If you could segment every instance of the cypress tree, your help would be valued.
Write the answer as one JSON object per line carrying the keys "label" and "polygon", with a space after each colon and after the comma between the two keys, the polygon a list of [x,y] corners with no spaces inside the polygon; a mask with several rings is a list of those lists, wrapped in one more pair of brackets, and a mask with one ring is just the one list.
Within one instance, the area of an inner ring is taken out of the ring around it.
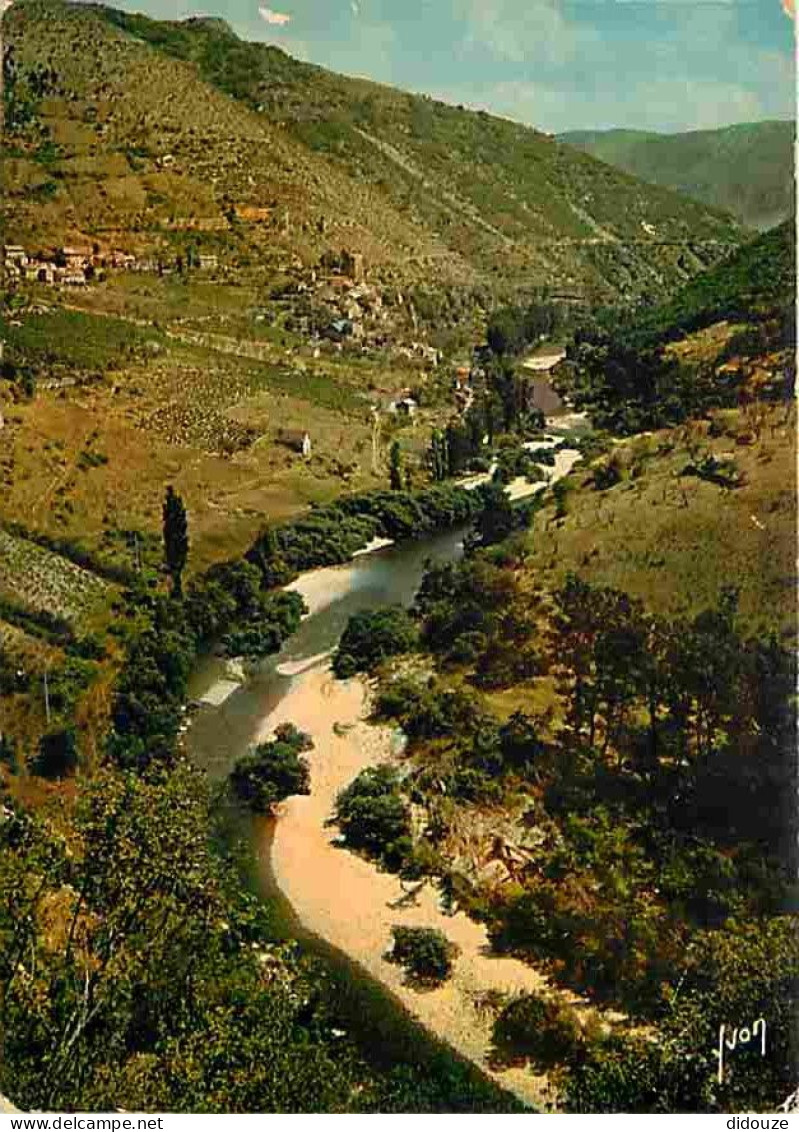
{"label": "cypress tree", "polygon": [[399,442],[395,440],[392,445],[390,451],[390,485],[392,490],[398,491],[402,490],[402,471],[401,452]]}
{"label": "cypress tree", "polygon": [[182,574],[187,560],[189,545],[186,509],[180,496],[174,490],[170,484],[167,488],[163,508],[163,532],[165,563],[172,580],[172,595],[179,598],[182,594]]}

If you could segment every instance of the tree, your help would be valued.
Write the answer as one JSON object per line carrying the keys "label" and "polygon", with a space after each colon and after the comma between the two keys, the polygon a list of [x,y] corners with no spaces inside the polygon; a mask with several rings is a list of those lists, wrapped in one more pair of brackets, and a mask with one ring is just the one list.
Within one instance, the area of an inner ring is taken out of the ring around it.
{"label": "tree", "polygon": [[271,589],[285,584],[292,579],[292,572],[283,555],[278,536],[274,528],[267,525],[262,531],[247,556],[258,568],[261,573],[261,584],[264,589]]}
{"label": "tree", "polygon": [[446,448],[448,456],[448,474],[454,476],[460,474],[466,467],[473,456],[477,454],[472,445],[470,429],[457,422],[450,422],[447,427],[445,435],[446,439]]}
{"label": "tree", "polygon": [[360,671],[372,672],[387,657],[409,651],[414,648],[417,638],[417,630],[408,613],[400,606],[357,613],[350,618],[333,660],[333,670],[337,677],[345,680]]}
{"label": "tree", "polygon": [[395,440],[392,445],[390,451],[390,485],[392,490],[397,491],[402,491],[402,469],[401,450],[399,442]]}
{"label": "tree", "polygon": [[50,732],[42,736],[37,754],[31,763],[31,770],[39,776],[51,779],[59,779],[74,773],[78,763],[78,756],[76,734],[72,726]]}
{"label": "tree", "polygon": [[398,790],[398,778],[394,769],[387,765],[365,768],[336,798],[335,819],[347,844],[383,861],[390,868],[399,868],[412,850],[410,813]]}
{"label": "tree", "polygon": [[174,490],[170,484],[167,488],[163,509],[163,535],[166,566],[172,580],[173,596],[182,597],[182,575],[187,561],[189,545],[186,509],[180,496]]}
{"label": "tree", "polygon": [[640,604],[621,591],[606,587],[594,587],[575,575],[569,574],[563,587],[556,592],[557,609],[552,640],[560,663],[569,670],[571,682],[569,693],[570,707],[568,719],[577,742],[585,735],[589,746],[593,748],[599,719],[604,722],[605,749],[618,735],[635,700],[648,693],[650,680],[648,648],[651,631]]}
{"label": "tree", "polygon": [[275,740],[261,744],[237,762],[230,776],[231,783],[237,793],[257,813],[269,813],[277,803],[292,795],[308,795],[310,791],[310,769],[306,760],[300,757],[300,752],[310,750],[313,745],[309,736],[299,731],[291,724],[285,724],[277,729]]}
{"label": "tree", "polygon": [[489,483],[480,488],[483,499],[483,509],[478,515],[476,527],[482,546],[487,546],[502,541],[510,535],[514,528],[514,517],[512,505],[506,492],[500,484]]}
{"label": "tree", "polygon": [[577,1015],[574,1008],[554,997],[531,994],[514,998],[501,1012],[494,1023],[493,1040],[499,1053],[512,1059],[530,1057],[544,1065],[573,1060],[585,1043]]}
{"label": "tree", "polygon": [[449,473],[449,467],[446,440],[440,430],[435,430],[432,435],[430,453],[430,464],[432,477],[435,482],[442,482]]}

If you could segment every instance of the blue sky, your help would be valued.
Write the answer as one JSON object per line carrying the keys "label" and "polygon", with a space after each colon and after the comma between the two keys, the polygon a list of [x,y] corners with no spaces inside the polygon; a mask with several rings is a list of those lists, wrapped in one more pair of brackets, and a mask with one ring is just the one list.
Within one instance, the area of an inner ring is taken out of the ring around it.
{"label": "blue sky", "polygon": [[107,0],[160,18],[180,18],[193,14],[222,15],[242,37],[276,43],[297,57],[349,74],[355,74],[520,120],[546,130],[619,127],[664,130],[698,129],[767,118],[788,118],[795,114],[793,25],[778,0]]}

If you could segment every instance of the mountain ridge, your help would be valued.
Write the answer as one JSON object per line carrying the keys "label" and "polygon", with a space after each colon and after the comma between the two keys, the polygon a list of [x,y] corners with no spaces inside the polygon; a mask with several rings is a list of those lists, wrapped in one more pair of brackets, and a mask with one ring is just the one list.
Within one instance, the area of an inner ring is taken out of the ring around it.
{"label": "mountain ridge", "polygon": [[710,205],[727,209],[746,225],[763,230],[785,220],[794,208],[793,153],[795,122],[775,119],[733,125],[720,128],[670,133],[620,129],[567,131],[558,135],[559,140],[644,180],[667,187]]}
{"label": "mountain ridge", "polygon": [[[225,238],[258,255],[268,246],[312,260],[332,244],[348,243],[408,278],[485,283],[500,289],[553,287],[578,295],[633,298],[647,288],[673,287],[719,258],[743,234],[729,216],[621,174],[533,129],[301,63],[270,45],[243,42],[227,27],[205,19],[168,23],[95,5],[68,5],[55,0],[22,0],[6,13],[6,37],[12,49],[8,102],[22,101],[39,134],[24,133],[11,113],[10,226],[53,240],[66,215],[86,238],[101,226],[144,237],[185,213],[220,218],[236,204],[277,210],[267,240],[231,227]],[[28,89],[28,77],[47,60],[59,80],[37,100]],[[20,199],[33,194],[39,217]]]}

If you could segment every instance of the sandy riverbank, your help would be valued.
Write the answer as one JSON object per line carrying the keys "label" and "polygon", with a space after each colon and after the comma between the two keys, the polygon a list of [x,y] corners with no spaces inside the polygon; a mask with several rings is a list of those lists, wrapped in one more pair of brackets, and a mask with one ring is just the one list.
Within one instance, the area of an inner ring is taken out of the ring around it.
{"label": "sandy riverbank", "polygon": [[351,562],[340,566],[323,567],[305,572],[285,587],[286,591],[299,593],[304,598],[309,615],[316,613],[346,596],[352,588],[352,578],[355,568]]}
{"label": "sandy riverbank", "polygon": [[[422,1024],[527,1103],[540,1107],[547,1100],[546,1081],[521,1067],[495,1072],[487,1066],[492,1016],[476,1007],[473,998],[490,990],[508,993],[539,990],[546,985],[543,976],[515,959],[490,955],[485,929],[460,913],[450,917],[441,911],[436,892],[429,885],[422,890],[415,906],[391,907],[404,894],[398,879],[332,843],[336,830],[325,827],[337,795],[363,768],[391,758],[391,730],[367,725],[368,689],[362,680],[334,681],[325,662],[299,676],[273,713],[264,722],[260,739],[267,737],[280,722],[290,721],[312,735],[316,747],[310,754],[312,795],[292,798],[282,805],[272,845],[272,868],[278,885],[305,926],[357,961],[390,990]],[[440,928],[461,950],[452,979],[440,989],[421,993],[404,986],[401,971],[382,958],[391,940],[391,926],[397,924]]]}

